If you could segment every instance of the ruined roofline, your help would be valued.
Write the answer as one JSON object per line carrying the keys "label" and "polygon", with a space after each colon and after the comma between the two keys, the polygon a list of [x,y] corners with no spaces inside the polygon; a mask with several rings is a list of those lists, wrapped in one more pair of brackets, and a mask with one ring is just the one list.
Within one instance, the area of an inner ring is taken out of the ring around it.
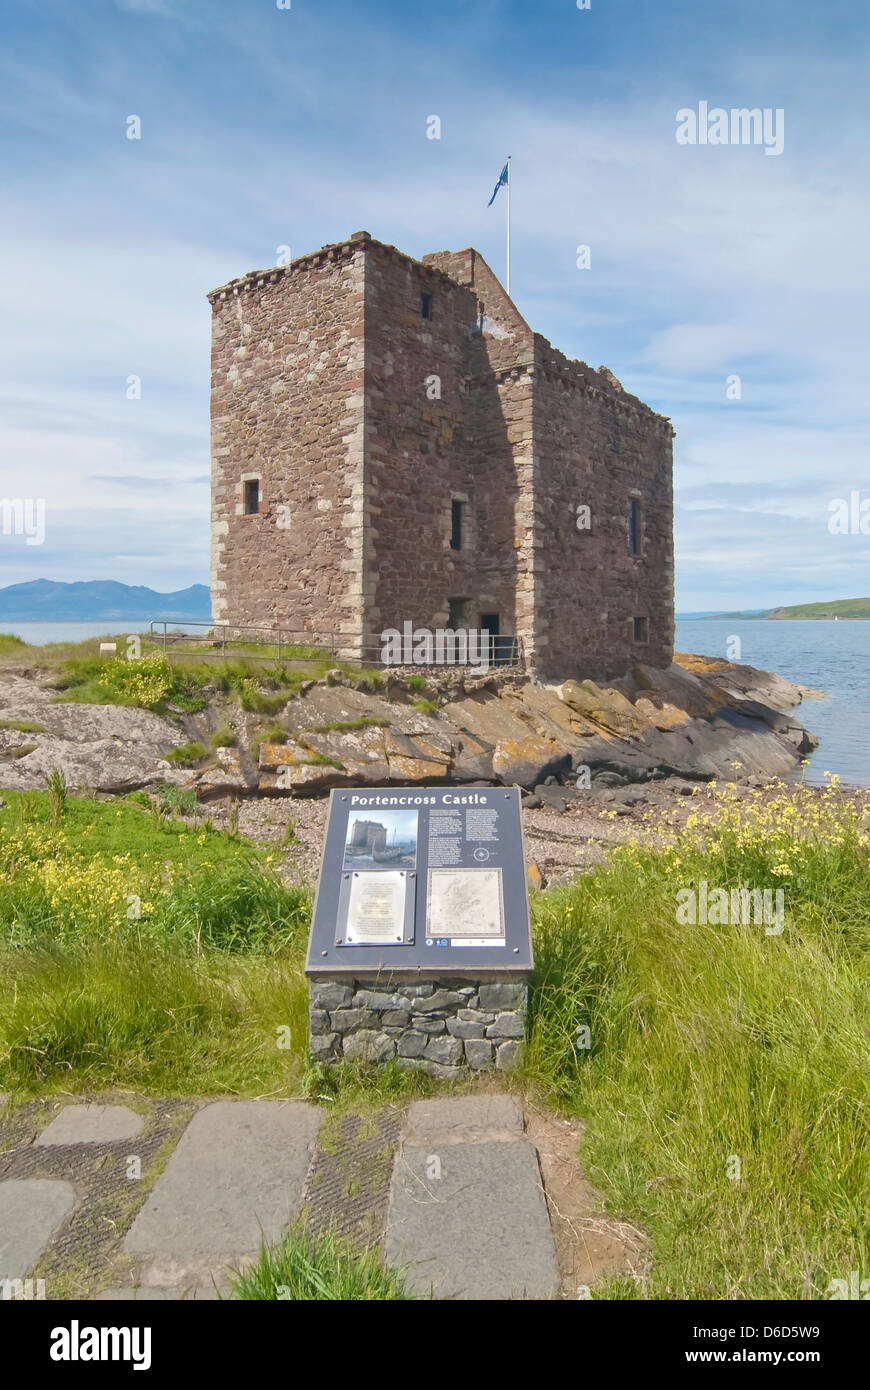
{"label": "ruined roofline", "polygon": [[644,401],[626,390],[610,369],[603,365],[596,369],[580,359],[572,359],[555,347],[542,334],[534,333],[534,374],[552,381],[559,381],[568,389],[579,389],[591,396],[609,397],[615,405],[644,414],[669,430],[672,436],[676,434],[670,418],[656,411]]}
{"label": "ruined roofline", "polygon": [[357,231],[345,240],[323,246],[317,250],[295,258],[286,264],[248,272],[208,292],[206,297],[212,303],[277,282],[288,274],[312,269],[327,263],[337,263],[350,260],[361,246],[374,248],[388,253],[392,258],[425,270],[435,279],[443,279],[455,284],[451,277],[437,267],[430,265],[403,252],[391,244],[382,242],[373,237],[366,231]]}
{"label": "ruined roofline", "polygon": [[[605,366],[594,369],[580,359],[570,358],[529,325],[484,257],[473,247],[427,253],[419,260],[390,244],[379,241],[366,231],[357,231],[345,240],[330,244],[296,258],[284,265],[248,272],[209,292],[206,296],[212,304],[278,282],[288,274],[310,270],[322,265],[351,260],[360,247],[369,247],[387,253],[390,258],[426,271],[431,276],[476,293],[479,301],[484,304],[483,286],[476,284],[479,266],[487,283],[485,290],[496,293],[519,329],[529,334],[532,352],[528,363],[517,363],[497,374],[501,376],[524,372],[562,382],[567,389],[578,389],[589,395],[606,397],[630,411],[638,411],[667,426],[674,435],[671,421],[625,389]],[[466,258],[470,279],[461,280],[439,266],[436,261],[449,258],[453,262]]]}
{"label": "ruined roofline", "polygon": [[[516,328],[532,337],[532,329],[483,255],[473,247],[468,246],[455,251],[445,250],[425,254],[420,261],[422,265],[445,273],[452,282],[477,294],[478,300],[483,303],[494,294],[513,321]],[[463,261],[465,274],[462,279],[454,272]],[[456,263],[445,269],[444,264],[448,262]]]}

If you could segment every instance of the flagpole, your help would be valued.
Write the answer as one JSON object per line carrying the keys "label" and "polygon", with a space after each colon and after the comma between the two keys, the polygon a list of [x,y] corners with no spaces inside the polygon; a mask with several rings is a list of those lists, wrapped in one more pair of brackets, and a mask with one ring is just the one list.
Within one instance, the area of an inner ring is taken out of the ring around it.
{"label": "flagpole", "polygon": [[507,272],[506,287],[508,296],[510,297],[511,289],[511,157],[508,155],[507,164],[508,176],[507,185],[508,189],[507,210]]}

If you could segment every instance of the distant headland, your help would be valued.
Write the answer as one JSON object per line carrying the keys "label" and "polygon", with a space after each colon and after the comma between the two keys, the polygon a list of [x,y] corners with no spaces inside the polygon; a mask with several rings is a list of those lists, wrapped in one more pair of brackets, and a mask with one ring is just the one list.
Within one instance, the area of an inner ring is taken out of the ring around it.
{"label": "distant headland", "polygon": [[753,620],[768,619],[774,620],[803,619],[831,620],[836,619],[851,620],[870,619],[870,597],[821,602],[754,610],[711,612],[677,613],[678,620],[699,619],[749,619]]}

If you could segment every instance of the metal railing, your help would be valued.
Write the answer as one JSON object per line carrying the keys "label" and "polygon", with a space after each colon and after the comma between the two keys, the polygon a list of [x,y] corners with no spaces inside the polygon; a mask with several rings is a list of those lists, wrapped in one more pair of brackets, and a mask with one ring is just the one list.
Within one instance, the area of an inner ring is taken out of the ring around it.
{"label": "metal railing", "polygon": [[523,667],[522,639],[508,634],[492,635],[474,632],[475,642],[455,640],[464,630],[435,630],[431,661],[422,658],[414,643],[405,643],[399,659],[384,659],[384,642],[363,643],[355,634],[319,633],[288,628],[217,622],[152,619],[148,629],[160,643],[167,657],[189,655],[191,647],[199,648],[202,656],[226,660],[232,654],[255,660],[289,662],[302,662],[326,658],[383,669],[459,667],[468,668]]}

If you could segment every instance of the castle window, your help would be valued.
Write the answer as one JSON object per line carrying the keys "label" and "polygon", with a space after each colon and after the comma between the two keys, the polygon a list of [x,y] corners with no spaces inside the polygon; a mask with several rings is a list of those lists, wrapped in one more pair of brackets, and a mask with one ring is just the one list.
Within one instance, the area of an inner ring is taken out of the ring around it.
{"label": "castle window", "polygon": [[464,505],[462,501],[454,499],[451,504],[451,534],[450,547],[454,550],[462,550],[463,536],[463,511]]}
{"label": "castle window", "polygon": [[421,317],[427,319],[431,319],[432,297],[430,294],[422,293],[421,296],[420,307]]}
{"label": "castle window", "polygon": [[248,479],[244,481],[244,510],[245,514],[258,514],[260,509],[259,479]]}
{"label": "castle window", "polygon": [[448,603],[449,607],[448,628],[453,631],[463,628],[465,624],[467,598],[449,598]]}
{"label": "castle window", "polygon": [[636,498],[631,498],[629,516],[629,551],[631,555],[639,555],[641,547],[641,508],[640,501]]}
{"label": "castle window", "polygon": [[637,643],[646,643],[648,640],[648,618],[644,616],[640,617],[634,617],[633,622],[633,640]]}

